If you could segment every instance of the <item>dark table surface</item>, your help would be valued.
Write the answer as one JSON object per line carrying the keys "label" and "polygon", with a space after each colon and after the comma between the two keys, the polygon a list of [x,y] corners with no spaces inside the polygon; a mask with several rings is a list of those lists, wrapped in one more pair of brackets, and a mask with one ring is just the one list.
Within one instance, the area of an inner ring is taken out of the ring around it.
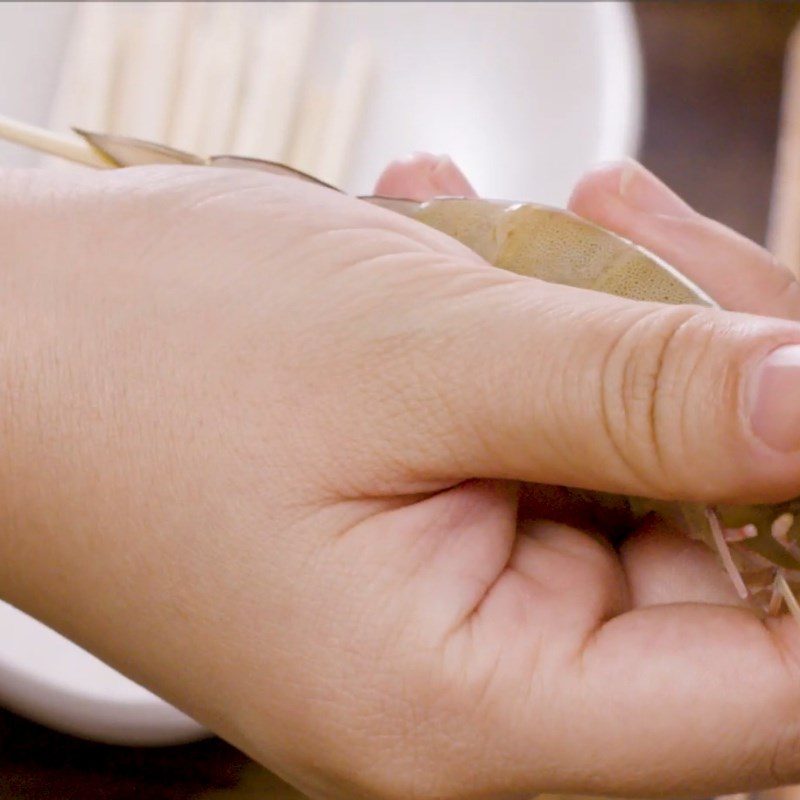
{"label": "dark table surface", "polygon": [[[635,6],[644,48],[647,85],[646,124],[641,159],[698,209],[763,242],[767,226],[779,115],[782,65],[787,37],[800,16],[800,4],[759,0],[743,2],[643,2]],[[175,748],[139,749],[103,746],[59,735],[0,710],[0,800],[128,800],[134,798],[185,800],[192,798],[283,798],[294,793],[218,739]]]}

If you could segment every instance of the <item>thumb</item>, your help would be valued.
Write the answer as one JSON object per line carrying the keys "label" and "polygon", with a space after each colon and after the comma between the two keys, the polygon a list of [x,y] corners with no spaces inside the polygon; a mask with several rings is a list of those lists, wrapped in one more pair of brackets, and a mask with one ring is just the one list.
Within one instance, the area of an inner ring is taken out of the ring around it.
{"label": "thumb", "polygon": [[474,476],[515,479],[645,496],[716,502],[774,500],[800,491],[800,324],[706,308],[639,302],[475,267],[472,289],[442,303],[424,333],[427,340],[415,351],[414,368],[426,376],[406,381],[407,408],[420,409],[410,422],[426,442],[408,459],[426,479],[458,480]]}

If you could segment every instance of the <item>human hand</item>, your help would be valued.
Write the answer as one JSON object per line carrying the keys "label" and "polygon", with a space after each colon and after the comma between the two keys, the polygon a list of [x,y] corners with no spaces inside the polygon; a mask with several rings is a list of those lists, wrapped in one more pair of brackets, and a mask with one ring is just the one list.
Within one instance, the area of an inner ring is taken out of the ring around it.
{"label": "human hand", "polygon": [[[294,180],[218,169],[128,169],[86,176],[6,175],[0,229],[6,260],[2,274],[4,419],[0,487],[5,526],[0,546],[0,589],[5,597],[68,634],[181,707],[315,797],[525,797],[537,791],[696,794],[792,780],[799,775],[800,639],[791,621],[760,622],[740,607],[709,552],[654,523],[633,536],[617,555],[601,538],[518,509],[519,481],[702,500],[771,498],[800,491],[800,457],[789,435],[798,429],[794,402],[750,420],[747,404],[760,361],[778,345],[800,343],[797,291],[759,249],[664,199],[641,174],[608,169],[590,176],[577,188],[572,207],[664,253],[715,295],[729,283],[711,268],[721,262],[746,287],[737,309],[786,316],[789,321],[685,307],[661,307],[542,283],[489,268],[462,246],[408,219]],[[461,193],[459,174],[433,162],[424,158],[391,168],[378,186],[383,193]],[[761,374],[792,397],[791,369]],[[779,449],[764,442],[780,421]]]}

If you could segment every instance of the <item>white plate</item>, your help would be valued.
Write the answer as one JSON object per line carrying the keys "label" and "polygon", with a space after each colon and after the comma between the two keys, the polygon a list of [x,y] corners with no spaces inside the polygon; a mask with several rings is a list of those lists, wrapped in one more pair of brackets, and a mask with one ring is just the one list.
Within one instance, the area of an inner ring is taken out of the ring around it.
{"label": "white plate", "polygon": [[[590,164],[635,154],[641,129],[641,67],[635,25],[627,3],[542,2],[536,3],[329,3],[323,9],[321,42],[315,56],[315,69],[326,69],[355,37],[372,40],[377,57],[376,76],[346,189],[366,194],[386,161],[415,149],[451,153],[483,195],[564,205],[575,180]],[[155,744],[185,741],[203,734],[200,726],[53,632],[10,607],[0,604],[0,701],[19,712],[59,729],[104,741]],[[73,8],[67,3],[0,3],[0,112],[41,123],[46,120]],[[31,164],[34,156],[10,145],[0,145],[0,164]]]}

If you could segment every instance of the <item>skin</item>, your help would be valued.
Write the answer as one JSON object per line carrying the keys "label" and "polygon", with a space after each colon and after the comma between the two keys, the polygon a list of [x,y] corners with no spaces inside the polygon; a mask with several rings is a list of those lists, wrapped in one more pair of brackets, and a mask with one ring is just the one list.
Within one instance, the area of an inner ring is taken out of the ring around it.
{"label": "skin", "polygon": [[[3,417],[0,456],[0,593],[176,704],[315,798],[524,798],[538,792],[701,795],[800,779],[800,630],[787,618],[762,623],[740,605],[710,551],[652,520],[614,551],[600,531],[547,520],[576,516],[551,484],[682,499],[772,500],[800,494],[800,451],[767,444],[758,387],[763,359],[779,345],[800,343],[800,289],[762,249],[695,213],[640,167],[625,163],[594,171],[577,186],[570,207],[663,255],[735,312],[648,304],[547,284],[492,269],[458,243],[408,219],[290,178],[204,168],[147,168],[58,176],[32,172],[6,172],[0,206]],[[387,168],[375,191],[416,197],[472,191],[452,163],[422,154]],[[768,418],[793,430],[794,403]]]}

